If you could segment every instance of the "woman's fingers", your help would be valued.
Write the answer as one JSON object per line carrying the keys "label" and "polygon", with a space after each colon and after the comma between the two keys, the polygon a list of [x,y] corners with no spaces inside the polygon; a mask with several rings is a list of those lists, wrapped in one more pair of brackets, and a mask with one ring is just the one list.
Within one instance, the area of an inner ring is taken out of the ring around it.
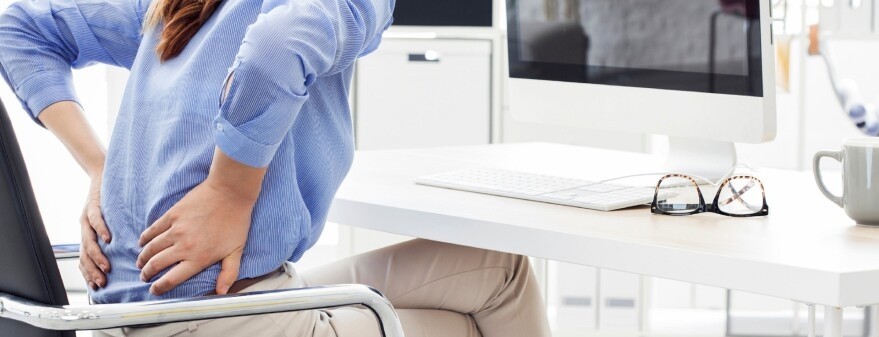
{"label": "woman's fingers", "polygon": [[81,254],[80,259],[80,270],[83,277],[86,281],[91,289],[96,290],[100,287],[104,287],[106,283],[104,274],[100,271],[94,262],[85,254]]}
{"label": "woman's fingers", "polygon": [[91,227],[104,242],[105,243],[110,243],[111,239],[111,235],[106,225],[102,214],[99,206],[89,206],[87,209],[87,218],[89,223]]}
{"label": "woman's fingers", "polygon": [[150,293],[158,296],[166,293],[203,270],[204,268],[191,261],[182,261],[171,269],[169,272],[164,275],[158,280],[151,285],[150,289]]}
{"label": "woman's fingers", "polygon": [[236,250],[230,255],[225,258],[221,261],[221,270],[217,279],[216,292],[219,295],[225,295],[233,284],[237,279],[239,274],[240,262],[242,253],[240,250]]}
{"label": "woman's fingers", "polygon": [[172,248],[163,250],[154,256],[145,263],[141,271],[141,281],[148,282],[155,277],[159,273],[175,264],[184,260],[186,256],[180,256],[181,253]]}
{"label": "woman's fingers", "polygon": [[143,268],[154,256],[167,249],[173,245],[173,241],[169,237],[168,233],[163,233],[156,238],[150,241],[143,249],[139,255],[136,264],[136,268]]}
{"label": "woman's fingers", "polygon": [[91,277],[88,272],[84,266],[84,261],[82,261],[82,256],[80,256],[80,262],[78,266],[82,276],[84,280],[87,284],[89,289],[95,289],[95,284],[91,281]]}
{"label": "woman's fingers", "polygon": [[171,221],[169,215],[170,211],[155,222],[143,232],[139,240],[139,244],[142,248],[158,236],[163,233],[170,229],[171,225]]}
{"label": "woman's fingers", "polygon": [[84,250],[88,258],[104,273],[110,273],[110,264],[108,259],[104,255],[99,247],[96,242],[93,242],[88,244],[83,244],[80,250]]}
{"label": "woman's fingers", "polygon": [[79,268],[83,277],[88,284],[89,288],[96,290],[101,287],[105,287],[107,283],[106,274],[110,272],[110,262],[103,253],[98,241],[99,237],[105,243],[110,243],[111,239],[110,232],[104,221],[100,206],[99,188],[100,184],[100,179],[92,179],[92,185],[85,205],[80,217],[81,231],[80,260]]}
{"label": "woman's fingers", "polygon": [[106,258],[97,242],[97,236],[91,225],[88,223],[88,219],[84,216],[81,237],[82,235],[82,240],[80,248],[81,257],[83,256],[87,257],[104,273],[110,273],[110,264],[108,259]]}

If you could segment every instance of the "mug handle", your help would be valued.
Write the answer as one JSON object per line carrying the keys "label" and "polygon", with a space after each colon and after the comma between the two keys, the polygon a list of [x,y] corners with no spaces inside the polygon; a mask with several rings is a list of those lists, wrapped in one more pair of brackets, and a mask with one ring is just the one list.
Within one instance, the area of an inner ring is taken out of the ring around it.
{"label": "mug handle", "polygon": [[826,197],[841,207],[844,207],[843,198],[832,194],[827,188],[823,180],[820,170],[820,162],[822,158],[826,157],[835,159],[837,161],[842,162],[842,152],[838,151],[821,151],[816,154],[813,161],[813,174],[819,189]]}

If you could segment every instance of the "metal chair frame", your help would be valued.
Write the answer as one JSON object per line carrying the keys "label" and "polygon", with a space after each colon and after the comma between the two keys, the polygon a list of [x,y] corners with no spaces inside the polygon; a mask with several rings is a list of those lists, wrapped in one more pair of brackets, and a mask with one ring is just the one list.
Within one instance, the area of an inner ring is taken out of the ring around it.
{"label": "metal chair frame", "polygon": [[[354,306],[366,307],[377,317],[382,335],[386,337],[404,337],[398,317],[391,303],[376,289],[363,285],[335,285],[327,286],[246,293],[173,300],[79,306],[48,306],[11,295],[0,293],[0,318],[16,320],[42,329],[60,331],[83,330],[97,330],[115,328],[242,316]],[[65,253],[56,255],[56,260],[79,258],[78,254]]]}

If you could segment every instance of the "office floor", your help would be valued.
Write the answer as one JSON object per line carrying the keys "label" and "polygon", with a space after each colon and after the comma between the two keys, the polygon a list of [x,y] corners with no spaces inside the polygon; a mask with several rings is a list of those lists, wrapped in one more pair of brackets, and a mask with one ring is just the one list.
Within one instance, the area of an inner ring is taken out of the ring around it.
{"label": "office floor", "polygon": [[650,325],[651,335],[662,336],[725,336],[725,331],[726,313],[722,310],[694,309],[662,308],[660,309],[654,309],[651,313]]}
{"label": "office floor", "polygon": [[590,330],[567,328],[554,329],[554,337],[636,337],[715,337],[725,336],[725,312],[721,310],[665,308],[656,308],[651,310],[651,317],[648,325],[649,332],[643,333],[630,329],[623,330],[610,328],[598,330]]}

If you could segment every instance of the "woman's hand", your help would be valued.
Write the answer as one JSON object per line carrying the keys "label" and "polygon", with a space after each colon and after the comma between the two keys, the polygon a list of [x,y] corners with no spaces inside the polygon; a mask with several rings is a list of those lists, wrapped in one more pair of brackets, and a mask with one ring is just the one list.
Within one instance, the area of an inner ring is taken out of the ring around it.
{"label": "woman's hand", "polygon": [[216,294],[226,294],[238,277],[241,257],[248,237],[253,209],[259,194],[265,169],[247,167],[230,159],[217,149],[209,177],[185,196],[142,234],[139,242],[144,248],[138,258],[137,267],[141,269],[141,278],[146,282],[152,279],[160,272],[172,266],[174,267],[151,285],[150,292],[155,295],[164,294],[217,262],[221,262],[221,271],[217,280]]}
{"label": "woman's hand", "polygon": [[100,194],[102,182],[102,172],[96,172],[91,175],[91,182],[86,202],[80,219],[81,229],[80,270],[89,287],[95,291],[97,288],[106,286],[106,273],[110,273],[110,265],[109,261],[102,252],[98,242],[99,237],[103,242],[108,243],[111,241],[111,235],[103,219],[101,208],[101,198]]}

